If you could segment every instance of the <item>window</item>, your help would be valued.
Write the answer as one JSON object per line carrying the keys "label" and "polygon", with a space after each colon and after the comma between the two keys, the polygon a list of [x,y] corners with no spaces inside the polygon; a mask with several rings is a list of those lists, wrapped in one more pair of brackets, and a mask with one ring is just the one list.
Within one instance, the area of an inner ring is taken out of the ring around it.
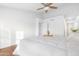
{"label": "window", "polygon": [[18,40],[24,39],[24,31],[16,31],[16,39],[20,39]]}

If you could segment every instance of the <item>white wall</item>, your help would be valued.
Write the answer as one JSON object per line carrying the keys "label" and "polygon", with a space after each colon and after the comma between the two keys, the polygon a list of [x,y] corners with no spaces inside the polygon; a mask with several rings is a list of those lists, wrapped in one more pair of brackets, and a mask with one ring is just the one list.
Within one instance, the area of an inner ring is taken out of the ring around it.
{"label": "white wall", "polygon": [[[9,8],[4,6],[0,6],[0,32],[2,32],[3,33],[3,37],[4,37],[4,34],[5,34],[5,37],[6,35],[10,35],[11,34],[11,37],[10,36],[8,38],[1,38],[2,39],[2,41],[0,40],[0,43],[2,43],[2,45],[8,44],[9,42],[7,42],[10,38],[11,42],[15,42],[16,39],[15,37],[15,33],[16,31],[24,31],[24,34],[25,36],[24,36],[26,39],[27,37],[36,36],[36,18],[38,18],[39,17],[39,15],[35,14],[35,12],[32,12],[32,11],[22,11],[23,10],[13,9],[13,8]],[[2,41],[7,41],[4,43]],[[10,32],[10,34],[8,34]],[[0,35],[2,35],[1,33]],[[8,32],[6,33],[6,32]],[[4,32],[5,31],[5,32]],[[1,44],[0,45],[1,45]]]}

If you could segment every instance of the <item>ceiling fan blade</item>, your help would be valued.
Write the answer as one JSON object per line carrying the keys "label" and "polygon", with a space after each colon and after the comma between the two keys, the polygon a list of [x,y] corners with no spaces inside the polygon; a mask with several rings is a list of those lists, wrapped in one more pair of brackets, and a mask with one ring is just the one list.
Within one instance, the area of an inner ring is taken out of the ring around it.
{"label": "ceiling fan blade", "polygon": [[46,7],[40,7],[42,8],[38,8],[37,10],[40,10]]}
{"label": "ceiling fan blade", "polygon": [[53,9],[57,9],[59,7],[53,6],[48,6]]}
{"label": "ceiling fan blade", "polygon": [[48,6],[52,5],[54,3],[48,3]]}
{"label": "ceiling fan blade", "polygon": [[44,6],[47,6],[46,3],[40,3]]}

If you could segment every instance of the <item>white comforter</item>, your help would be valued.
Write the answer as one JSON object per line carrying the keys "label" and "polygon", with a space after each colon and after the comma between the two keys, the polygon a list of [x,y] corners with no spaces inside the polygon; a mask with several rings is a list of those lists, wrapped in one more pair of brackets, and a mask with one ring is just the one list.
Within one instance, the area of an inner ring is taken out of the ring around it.
{"label": "white comforter", "polygon": [[73,36],[67,40],[63,37],[61,36],[58,36],[54,37],[49,38],[51,37],[48,38],[47,36],[47,38],[43,37],[32,37],[27,39],[21,40],[20,46],[20,50],[18,51],[20,51],[19,54],[23,56],[60,56],[73,55],[79,55],[79,46],[78,48],[79,44],[79,40],[77,38],[73,38]]}

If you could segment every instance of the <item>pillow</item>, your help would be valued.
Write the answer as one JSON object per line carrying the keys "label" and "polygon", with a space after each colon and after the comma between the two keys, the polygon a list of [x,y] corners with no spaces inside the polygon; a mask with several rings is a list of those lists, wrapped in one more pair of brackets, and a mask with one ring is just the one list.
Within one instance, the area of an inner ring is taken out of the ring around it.
{"label": "pillow", "polygon": [[5,48],[0,49],[0,56],[13,56],[13,53],[17,45],[13,45]]}

